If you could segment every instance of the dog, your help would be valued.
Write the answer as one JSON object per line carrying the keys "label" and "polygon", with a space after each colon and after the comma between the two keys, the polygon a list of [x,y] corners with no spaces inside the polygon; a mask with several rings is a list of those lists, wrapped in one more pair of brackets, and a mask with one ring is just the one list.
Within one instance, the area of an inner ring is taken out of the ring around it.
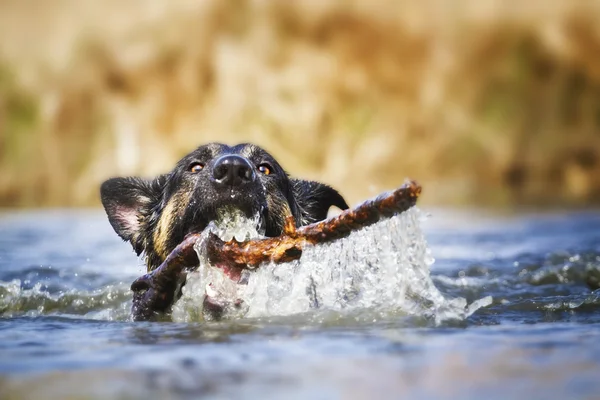
{"label": "dog", "polygon": [[331,206],[344,210],[349,207],[343,197],[334,188],[319,182],[290,178],[273,156],[258,146],[246,143],[233,146],[217,143],[210,143],[199,147],[181,159],[172,171],[152,179],[144,179],[137,177],[123,177],[111,178],[103,183],[100,190],[101,200],[111,225],[120,237],[131,244],[136,253],[145,257],[147,270],[151,271],[158,267],[175,247],[189,234],[202,232],[209,224],[225,212],[239,212],[249,218],[258,216],[258,230],[268,237],[276,237],[282,234],[286,217],[292,214],[298,227],[325,219]]}

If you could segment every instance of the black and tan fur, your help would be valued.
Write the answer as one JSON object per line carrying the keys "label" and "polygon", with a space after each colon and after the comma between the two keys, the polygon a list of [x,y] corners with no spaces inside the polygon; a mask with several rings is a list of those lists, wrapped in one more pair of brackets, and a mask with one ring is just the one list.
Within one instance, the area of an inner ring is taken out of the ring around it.
{"label": "black and tan fur", "polygon": [[[111,178],[101,185],[101,198],[111,224],[121,238],[131,243],[136,253],[145,255],[148,271],[156,268],[187,234],[201,232],[217,215],[217,211],[225,207],[238,209],[250,217],[258,213],[266,236],[274,237],[282,233],[285,217],[291,213],[299,226],[311,223],[326,218],[329,207],[334,206],[343,209],[349,208],[342,196],[334,189],[321,183],[290,178],[276,160],[264,150],[252,144],[242,144],[231,147],[223,144],[214,143],[201,146],[180,160],[172,171],[153,179],[145,179],[134,177]],[[232,160],[243,164],[240,174],[245,174],[234,183],[216,179],[225,164],[223,160]]]}

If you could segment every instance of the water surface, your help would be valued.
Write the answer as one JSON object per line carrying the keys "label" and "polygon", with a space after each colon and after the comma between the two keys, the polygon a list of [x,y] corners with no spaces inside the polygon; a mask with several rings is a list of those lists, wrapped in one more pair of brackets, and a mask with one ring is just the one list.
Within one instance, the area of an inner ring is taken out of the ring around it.
{"label": "water surface", "polygon": [[[383,307],[374,296],[360,297],[362,304],[349,299],[343,306],[332,297],[328,307],[268,313],[218,322],[188,322],[134,323],[129,320],[130,297],[129,284],[145,270],[128,246],[115,235],[101,211],[56,211],[5,213],[0,215],[0,398],[61,398],[74,394],[83,398],[198,398],[325,398],[538,398],[543,399],[596,398],[600,388],[600,290],[592,291],[587,284],[600,276],[600,213],[577,213],[523,214],[508,217],[436,210],[425,220],[417,220],[424,234],[409,237],[412,244],[403,243],[411,257],[426,257],[420,265],[431,270],[432,289],[418,281],[401,283],[413,302],[389,298],[394,307]],[[454,301],[461,298],[467,304],[492,297],[491,304],[470,313],[467,306],[462,314]],[[389,291],[382,279],[361,288],[375,293],[380,285],[382,299]],[[448,303],[436,303],[437,289]],[[336,293],[349,297],[344,285]]]}

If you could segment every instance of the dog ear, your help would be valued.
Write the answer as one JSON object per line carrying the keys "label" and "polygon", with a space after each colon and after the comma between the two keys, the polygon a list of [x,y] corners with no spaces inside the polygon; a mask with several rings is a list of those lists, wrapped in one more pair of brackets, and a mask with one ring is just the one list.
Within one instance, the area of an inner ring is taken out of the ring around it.
{"label": "dog ear", "polygon": [[302,219],[302,225],[311,223],[325,219],[327,216],[328,211],[331,206],[335,206],[343,210],[348,209],[348,205],[342,196],[334,189],[327,185],[318,182],[296,179],[292,179],[291,181],[295,199],[299,207]]}
{"label": "dog ear", "polygon": [[102,184],[100,190],[101,200],[107,214],[110,223],[118,235],[125,241],[130,241],[134,249],[138,255],[142,253],[144,245],[141,235],[145,217],[151,214],[152,210],[160,203],[167,176],[163,175],[153,180],[147,180],[135,177],[127,177],[111,178]]}

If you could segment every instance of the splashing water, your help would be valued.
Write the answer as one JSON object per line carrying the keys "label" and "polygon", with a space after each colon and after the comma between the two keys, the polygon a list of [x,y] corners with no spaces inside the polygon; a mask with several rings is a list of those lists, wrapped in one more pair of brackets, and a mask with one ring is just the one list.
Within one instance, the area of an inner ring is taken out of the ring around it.
{"label": "splashing water", "polygon": [[[226,317],[251,317],[284,316],[316,310],[329,310],[344,312],[366,309],[396,312],[432,319],[437,323],[453,319],[464,319],[481,307],[491,304],[491,297],[486,297],[468,305],[464,298],[446,299],[434,285],[430,277],[429,267],[434,262],[420,228],[421,212],[414,207],[405,212],[355,232],[346,238],[326,244],[305,247],[301,259],[283,264],[266,263],[242,278],[247,284],[235,284],[217,268],[211,267],[200,245],[197,249],[201,263],[198,270],[189,274],[180,299],[173,308],[173,319],[177,321],[189,321],[203,318],[202,307],[204,296],[215,298],[226,307]],[[210,228],[225,241],[235,237],[237,241],[261,236],[256,229],[258,217],[248,219],[234,213],[229,218],[225,217]]]}
{"label": "splashing water", "polygon": [[26,288],[28,282],[17,279],[7,282],[0,281],[0,316],[7,317],[23,315],[33,317],[44,315],[67,315],[71,316],[83,315],[91,319],[114,320],[125,320],[129,318],[131,305],[129,285],[125,283],[110,285],[91,290],[83,290],[77,289],[61,290],[54,294],[40,282],[35,283],[32,287]]}

